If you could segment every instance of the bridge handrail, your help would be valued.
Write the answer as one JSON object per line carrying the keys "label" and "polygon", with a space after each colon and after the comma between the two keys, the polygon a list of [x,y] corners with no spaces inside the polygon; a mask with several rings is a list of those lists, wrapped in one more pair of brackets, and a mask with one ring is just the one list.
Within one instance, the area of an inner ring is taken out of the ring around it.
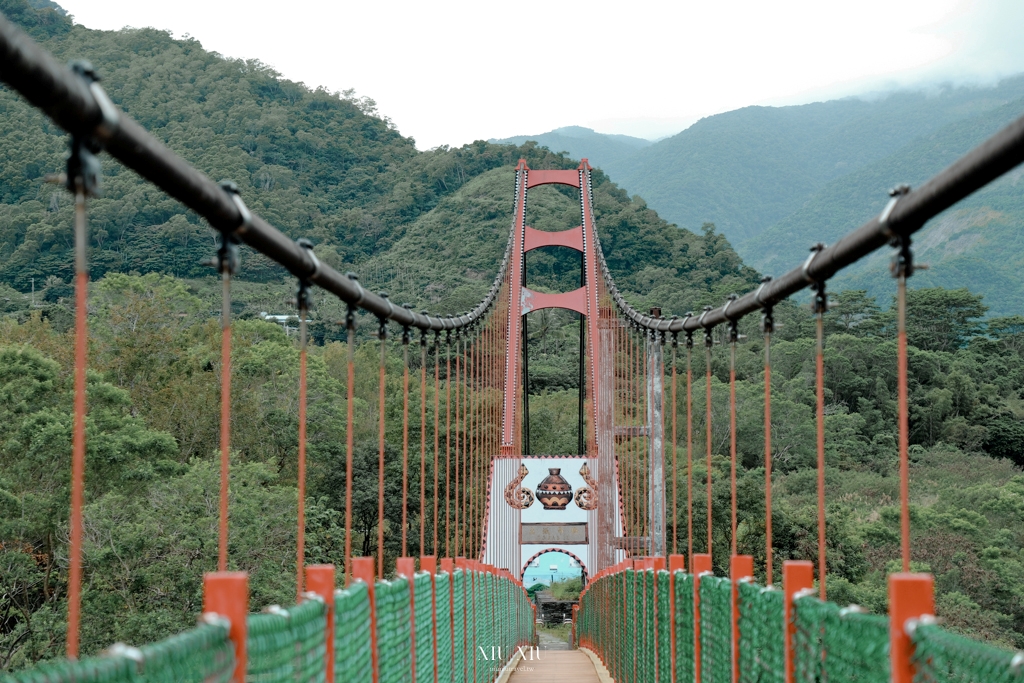
{"label": "bridge handrail", "polygon": [[278,263],[295,276],[312,283],[379,318],[390,320],[404,327],[437,332],[465,328],[482,319],[495,302],[505,275],[511,247],[511,237],[497,275],[486,297],[470,311],[457,316],[440,317],[417,313],[363,288],[356,278],[349,277],[320,262],[313,253],[257,215],[245,210],[218,184],[177,155],[111,102],[97,83],[91,83],[61,64],[22,30],[0,13],[0,78],[46,114],[59,126],[73,135],[91,137],[116,159],[207,220],[212,227],[226,236],[244,243]]}
{"label": "bridge handrail", "polygon": [[761,286],[717,308],[698,314],[689,313],[681,318],[659,318],[640,312],[628,303],[615,286],[598,238],[596,245],[605,282],[618,309],[638,326],[646,330],[664,333],[690,333],[737,320],[752,313],[766,309],[809,286],[826,280],[842,269],[887,244],[897,245],[923,227],[928,220],[1024,162],[1024,116],[1021,116],[972,149],[915,190],[903,185],[890,191],[891,199],[882,212],[831,245],[812,249],[812,254],[805,262],[779,277],[765,280]]}

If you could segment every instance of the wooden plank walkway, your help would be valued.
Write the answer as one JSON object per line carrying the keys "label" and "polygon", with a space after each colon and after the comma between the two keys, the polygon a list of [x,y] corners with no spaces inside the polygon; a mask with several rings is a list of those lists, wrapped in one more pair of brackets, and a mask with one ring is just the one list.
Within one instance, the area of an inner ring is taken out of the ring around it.
{"label": "wooden plank walkway", "polygon": [[[595,667],[590,658],[581,650],[539,650],[532,661],[528,658],[519,660],[516,665],[517,670],[510,676],[509,683],[600,683],[601,680]],[[539,653],[539,659],[535,657]]]}

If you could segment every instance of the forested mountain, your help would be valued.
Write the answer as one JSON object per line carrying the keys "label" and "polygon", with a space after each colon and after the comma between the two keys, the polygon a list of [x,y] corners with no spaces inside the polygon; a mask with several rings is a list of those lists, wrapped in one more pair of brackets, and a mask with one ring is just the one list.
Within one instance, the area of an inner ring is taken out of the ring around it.
{"label": "forested mountain", "polygon": [[502,144],[521,145],[531,141],[556,152],[565,152],[569,157],[577,159],[587,158],[592,166],[608,171],[613,168],[618,168],[640,150],[652,144],[650,140],[623,135],[597,133],[589,128],[578,126],[566,126],[538,135],[523,135],[500,139],[490,139],[491,143]]}
{"label": "forested mountain", "polygon": [[[929,92],[896,92],[873,99],[854,98],[789,107],[751,107],[707,117],[677,135],[626,154],[609,157],[602,167],[612,180],[631,193],[639,194],[668,221],[690,228],[713,221],[747,262],[764,273],[779,274],[800,263],[810,245],[818,241],[831,242],[877,213],[887,200],[886,190],[900,183],[921,183],[1006,123],[1024,113],[1024,76],[1016,76],[991,87],[944,88]],[[1017,172],[933,222],[917,240],[920,259],[936,266],[915,281],[920,285],[966,286],[983,296],[996,314],[1023,314],[1024,279],[1019,266],[1024,257],[1016,236],[1024,225]],[[836,281],[841,286],[864,288],[884,301],[890,288],[885,255],[878,255],[852,268]],[[597,134],[577,139],[572,147],[554,132],[520,138],[585,156],[611,143]]]}
{"label": "forested mountain", "polygon": [[[239,182],[245,202],[293,237],[310,237],[322,261],[360,273],[363,285],[440,314],[464,310],[481,299],[494,276],[510,223],[513,166],[523,156],[533,168],[574,168],[577,162],[527,142],[519,146],[484,143],[420,152],[367,99],[306,88],[255,61],[230,60],[157,30],[91,31],[49,7],[36,10],[21,0],[0,0],[0,9],[62,59],[91,58],[113,100],[203,172]],[[91,201],[90,372],[84,556],[83,649],[90,654],[118,640],[137,646],[195,625],[202,572],[216,567],[218,403],[220,283],[198,263],[213,253],[214,237],[197,217],[104,156],[105,197]],[[0,671],[62,655],[65,623],[72,371],[71,208],[66,193],[42,180],[63,165],[67,137],[7,89],[1,89],[0,110],[0,441]],[[984,319],[987,303],[969,291],[921,288],[910,291],[910,388],[914,567],[937,574],[938,614],[955,630],[1020,648],[1024,642],[1024,317]],[[899,555],[895,434],[895,345],[892,313],[860,291],[836,292],[825,330],[829,596],[885,611],[885,575]],[[270,262],[248,251],[234,289],[230,567],[249,571],[253,607],[294,599],[298,354],[295,338],[257,314],[286,312],[296,283]],[[758,279],[714,226],[696,219],[694,232],[667,224],[647,203],[594,172],[595,213],[603,245],[619,288],[632,303],[682,314],[752,287]],[[776,562],[813,557],[817,546],[814,491],[814,327],[807,311],[790,302],[777,305],[772,374]],[[344,309],[332,297],[316,294],[309,366],[309,469],[305,560],[340,564],[344,545],[347,350],[337,325]],[[535,452],[570,454],[576,449],[578,323],[574,313],[543,311],[530,314],[531,436]],[[737,360],[739,548],[764,566],[762,343],[753,317],[742,322]],[[374,321],[365,320],[356,337],[354,508],[353,547],[371,553],[376,534],[379,343]],[[385,549],[389,567],[400,551],[402,406],[400,342],[392,336],[385,383],[386,463]],[[729,552],[728,352],[718,344],[713,348],[714,555],[719,573]],[[531,190],[528,221],[537,229],[556,230],[579,224],[576,189],[546,186]],[[541,291],[575,287],[579,255],[554,247],[529,254],[528,285]],[[704,392],[694,392],[694,433],[704,434]],[[418,357],[414,357],[409,413],[419,415]],[[682,429],[670,466],[686,481]],[[696,547],[705,547],[703,505],[695,511]],[[775,169],[829,168],[810,156]],[[427,430],[434,424],[434,385],[427,383]],[[419,500],[413,496],[410,523],[419,526]],[[693,371],[703,377],[704,353],[696,353]],[[729,163],[741,164],[745,147],[738,146]],[[410,554],[424,552],[412,532]],[[675,410],[686,415],[682,386]],[[689,474],[704,481],[703,461]],[[418,448],[409,467],[419,476]],[[421,438],[416,420],[409,441]]]}

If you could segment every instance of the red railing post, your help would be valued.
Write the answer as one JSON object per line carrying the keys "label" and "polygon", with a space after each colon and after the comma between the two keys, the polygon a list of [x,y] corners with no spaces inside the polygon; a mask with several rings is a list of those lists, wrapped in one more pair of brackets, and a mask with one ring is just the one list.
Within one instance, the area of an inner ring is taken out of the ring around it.
{"label": "red railing post", "polygon": [[204,613],[212,613],[230,620],[229,637],[234,646],[235,656],[235,667],[232,679],[233,683],[245,683],[247,664],[247,617],[249,610],[248,579],[246,572],[213,572],[204,574],[204,585],[203,608]]}
{"label": "red railing post", "polygon": [[795,663],[793,642],[796,630],[793,611],[795,595],[800,591],[813,588],[814,564],[809,561],[785,561],[783,565],[784,615],[784,649],[785,683],[795,683]]}
{"label": "red railing post", "polygon": [[712,572],[711,554],[694,554],[693,559],[694,593],[693,597],[694,607],[694,642],[695,681],[701,682],[701,631],[700,608],[700,598],[699,587],[701,574]]}
{"label": "red railing post", "polygon": [[431,578],[431,593],[432,609],[431,613],[432,631],[433,657],[434,683],[438,683],[438,662],[436,604],[436,584],[437,560],[435,556],[421,556],[420,561],[420,570],[428,573]]}
{"label": "red railing post", "polygon": [[671,656],[671,681],[677,681],[676,666],[676,639],[675,616],[676,612],[675,589],[675,573],[678,571],[685,571],[685,556],[680,554],[671,554],[668,559],[669,581],[669,621]]}
{"label": "red railing post", "polygon": [[325,658],[326,668],[326,683],[334,683],[335,677],[335,601],[334,597],[335,583],[335,565],[327,564],[306,566],[306,584],[307,590],[320,596],[323,600],[327,609],[325,638],[326,642]]}
{"label": "red railing post", "polygon": [[377,619],[375,595],[375,568],[374,557],[352,557],[353,571],[353,579],[362,581],[367,584],[370,607],[370,622],[372,673],[372,683],[380,683],[380,670],[378,640]]}
{"label": "red railing post", "polygon": [[396,563],[396,574],[407,579],[409,590],[411,635],[410,644],[411,666],[411,683],[416,683],[416,630],[415,607],[415,558],[411,557],[399,557]]}
{"label": "red railing post", "polygon": [[892,683],[913,683],[917,668],[913,663],[914,645],[906,631],[906,624],[908,620],[934,614],[934,580],[932,574],[918,573],[896,573],[889,576],[890,644],[891,678]]}
{"label": "red railing post", "polygon": [[739,683],[739,651],[740,641],[739,618],[739,580],[746,578],[753,578],[753,557],[749,555],[735,555],[730,558],[730,576],[732,592],[732,648],[733,656],[732,679],[733,683]]}

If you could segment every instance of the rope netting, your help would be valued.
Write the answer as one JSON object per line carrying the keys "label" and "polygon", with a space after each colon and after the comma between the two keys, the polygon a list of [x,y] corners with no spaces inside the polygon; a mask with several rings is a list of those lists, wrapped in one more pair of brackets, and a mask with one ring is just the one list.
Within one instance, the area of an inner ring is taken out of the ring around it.
{"label": "rope netting", "polygon": [[1007,650],[973,640],[950,632],[935,624],[921,621],[911,629],[911,637],[915,645],[914,660],[918,669],[914,683],[1018,683],[1024,680],[1024,654]]}
{"label": "rope netting", "polygon": [[873,683],[886,683],[890,682],[889,649],[890,640],[889,621],[886,617],[864,613],[855,608],[842,609],[834,603],[823,602],[813,597],[799,597],[794,601],[795,645],[795,668],[797,680],[809,682],[827,680]]}
{"label": "rope netting", "polygon": [[234,648],[228,637],[228,624],[221,622],[202,624],[193,629],[138,649],[115,645],[102,656],[85,658],[78,661],[58,661],[41,664],[32,669],[7,675],[1,679],[6,683],[224,683],[231,681],[235,666]]}
{"label": "rope netting", "polygon": [[784,683],[784,597],[781,591],[757,585],[747,581],[738,583],[740,641],[738,646],[739,658],[740,683]]}

